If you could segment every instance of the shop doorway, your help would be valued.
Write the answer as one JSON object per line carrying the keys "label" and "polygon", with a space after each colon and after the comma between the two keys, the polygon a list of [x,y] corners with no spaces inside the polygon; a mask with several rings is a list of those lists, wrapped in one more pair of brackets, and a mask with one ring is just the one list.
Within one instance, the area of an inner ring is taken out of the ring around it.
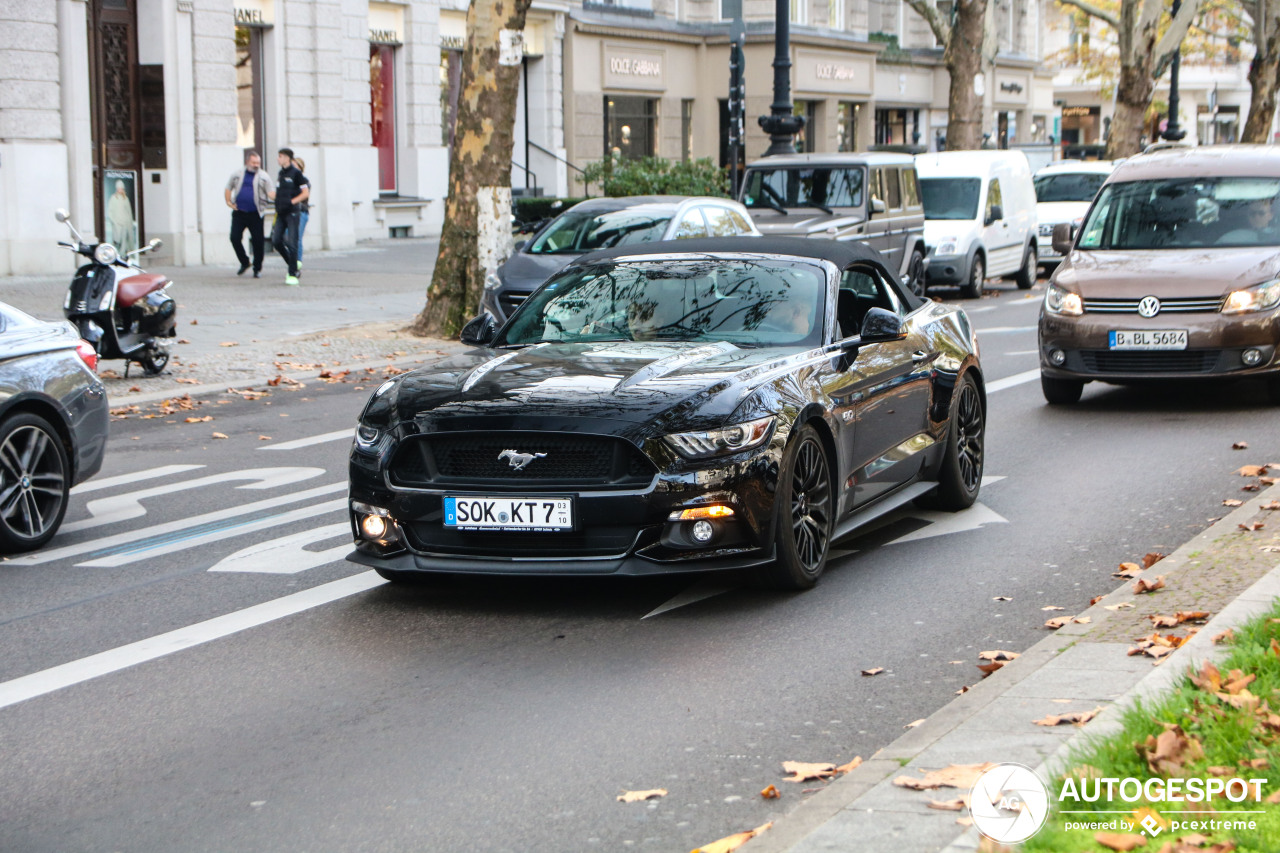
{"label": "shop doorway", "polygon": [[136,0],[89,0],[89,17],[91,127],[96,233],[123,253],[137,248],[144,237],[141,178],[143,164],[139,101],[139,71],[137,56]]}

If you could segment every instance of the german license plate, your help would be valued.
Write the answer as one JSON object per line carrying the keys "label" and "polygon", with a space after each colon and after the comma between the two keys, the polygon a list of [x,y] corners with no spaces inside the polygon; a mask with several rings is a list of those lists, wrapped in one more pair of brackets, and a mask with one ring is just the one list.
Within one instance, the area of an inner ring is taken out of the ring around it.
{"label": "german license plate", "polygon": [[574,529],[573,502],[571,497],[444,496],[444,526],[451,529],[465,530],[554,532]]}
{"label": "german license plate", "polygon": [[1111,350],[1183,350],[1187,348],[1188,336],[1187,330],[1144,330],[1140,331],[1122,330],[1114,330],[1109,332],[1109,345]]}

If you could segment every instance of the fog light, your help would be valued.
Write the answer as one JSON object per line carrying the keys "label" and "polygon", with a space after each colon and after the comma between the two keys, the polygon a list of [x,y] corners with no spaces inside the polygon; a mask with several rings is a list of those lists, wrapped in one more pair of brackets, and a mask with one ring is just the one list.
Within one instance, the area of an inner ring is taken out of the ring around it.
{"label": "fog light", "polygon": [[1065,364],[1066,360],[1066,353],[1059,349],[1052,349],[1049,354],[1049,361],[1055,366],[1061,366]]}
{"label": "fog light", "polygon": [[372,540],[378,540],[384,538],[388,529],[388,524],[386,519],[380,516],[372,515],[365,515],[360,522],[360,529],[365,538]]}
{"label": "fog light", "polygon": [[695,541],[701,544],[709,543],[715,534],[715,529],[712,523],[706,520],[699,520],[694,523],[692,529],[692,536]]}
{"label": "fog light", "polygon": [[1263,354],[1259,349],[1253,348],[1244,350],[1241,357],[1244,364],[1251,367],[1260,364],[1263,358]]}

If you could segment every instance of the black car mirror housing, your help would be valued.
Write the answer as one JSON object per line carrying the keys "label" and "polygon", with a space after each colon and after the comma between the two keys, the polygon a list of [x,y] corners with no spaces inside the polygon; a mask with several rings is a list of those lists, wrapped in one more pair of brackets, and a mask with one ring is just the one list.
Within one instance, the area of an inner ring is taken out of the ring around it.
{"label": "black car mirror housing", "polygon": [[903,318],[894,312],[881,308],[874,308],[869,309],[863,320],[859,337],[859,341],[864,344],[900,340],[906,336]]}
{"label": "black car mirror housing", "polygon": [[1058,253],[1064,255],[1069,254],[1073,247],[1075,236],[1075,226],[1071,223],[1056,223],[1053,228],[1051,241],[1053,250]]}
{"label": "black car mirror housing", "polygon": [[986,224],[989,225],[1004,218],[1003,213],[1002,206],[998,204],[993,204],[990,208],[986,220]]}
{"label": "black car mirror housing", "polygon": [[467,345],[478,346],[485,346],[493,341],[497,328],[496,319],[490,314],[486,312],[469,321],[460,332],[460,342]]}

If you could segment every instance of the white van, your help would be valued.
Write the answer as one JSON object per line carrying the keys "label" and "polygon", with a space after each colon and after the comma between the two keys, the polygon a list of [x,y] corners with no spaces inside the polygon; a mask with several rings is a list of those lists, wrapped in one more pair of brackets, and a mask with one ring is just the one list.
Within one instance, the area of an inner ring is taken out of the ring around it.
{"label": "white van", "polygon": [[926,280],[928,285],[959,285],[964,296],[979,297],[986,277],[1012,276],[1020,289],[1028,289],[1035,283],[1037,267],[1036,198],[1030,167],[1024,153],[1014,150],[978,150],[923,154],[915,157],[925,212],[925,241],[930,254]]}
{"label": "white van", "polygon": [[1082,161],[1071,160],[1059,162],[1039,170],[1033,175],[1037,199],[1037,212],[1039,243],[1039,263],[1051,273],[1062,260],[1062,256],[1052,248],[1052,235],[1054,226],[1060,223],[1079,225],[1100,188],[1114,169],[1113,161]]}

